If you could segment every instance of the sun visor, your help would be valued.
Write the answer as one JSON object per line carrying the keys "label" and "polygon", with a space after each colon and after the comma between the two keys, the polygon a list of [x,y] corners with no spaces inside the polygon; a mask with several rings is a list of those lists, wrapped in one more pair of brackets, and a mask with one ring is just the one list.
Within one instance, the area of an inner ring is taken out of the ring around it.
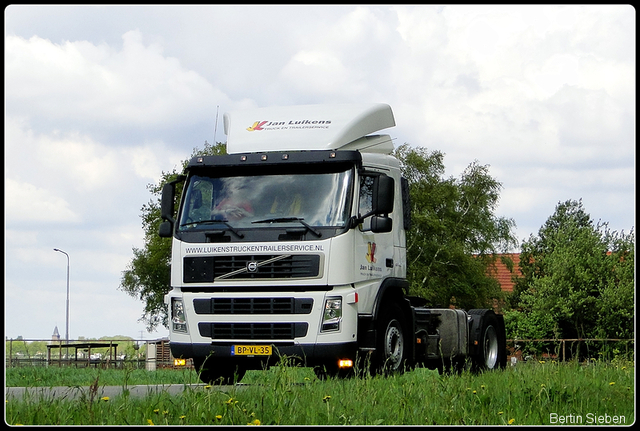
{"label": "sun visor", "polygon": [[360,149],[367,151],[366,140],[360,140],[363,144],[361,149],[357,141],[361,138],[383,129],[395,126],[395,120],[390,106],[386,104],[355,104],[351,105],[307,105],[282,107],[260,108],[224,113],[224,129],[227,136],[227,152],[231,154],[255,152],[309,150],[337,150],[349,144],[349,149]]}

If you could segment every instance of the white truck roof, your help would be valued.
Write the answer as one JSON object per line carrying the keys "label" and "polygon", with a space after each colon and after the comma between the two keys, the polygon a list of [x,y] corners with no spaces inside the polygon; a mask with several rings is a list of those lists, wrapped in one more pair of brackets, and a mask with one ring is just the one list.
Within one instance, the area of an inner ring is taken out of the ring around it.
{"label": "white truck roof", "polygon": [[388,154],[394,149],[391,139],[388,135],[369,136],[370,134],[396,125],[390,105],[384,104],[352,104],[350,105],[309,105],[260,108],[224,113],[224,130],[227,137],[227,152],[231,154],[255,152],[309,150],[330,150],[347,149]]}

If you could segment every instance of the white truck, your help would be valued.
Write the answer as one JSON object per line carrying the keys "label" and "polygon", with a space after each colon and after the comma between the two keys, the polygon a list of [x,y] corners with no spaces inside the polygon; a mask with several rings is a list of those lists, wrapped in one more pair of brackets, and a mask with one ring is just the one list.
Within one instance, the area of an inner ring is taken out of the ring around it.
{"label": "white truck", "polygon": [[[506,365],[506,344],[503,318],[490,310],[470,310],[425,307],[426,301],[408,295],[405,236],[410,224],[408,185],[403,179],[390,136],[372,134],[396,125],[391,108],[387,104],[315,105],[255,109],[224,114],[227,155],[194,157],[178,179],[164,186],[161,203],[163,221],[159,230],[160,237],[172,237],[171,290],[164,298],[169,310],[170,348],[175,358],[191,358],[203,382],[238,382],[248,369],[261,369],[278,361],[282,356],[299,359],[306,366],[313,367],[319,377],[350,375],[356,369],[393,372],[420,365],[443,370],[459,368],[465,363],[479,370],[500,368]],[[174,214],[175,185],[184,181],[178,213]]]}

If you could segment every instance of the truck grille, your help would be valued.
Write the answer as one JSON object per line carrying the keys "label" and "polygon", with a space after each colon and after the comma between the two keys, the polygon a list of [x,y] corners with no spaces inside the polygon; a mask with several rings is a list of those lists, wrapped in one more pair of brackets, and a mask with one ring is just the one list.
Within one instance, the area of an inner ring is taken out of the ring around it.
{"label": "truck grille", "polygon": [[320,255],[233,255],[231,256],[185,257],[183,261],[184,265],[183,281],[186,283],[213,282],[217,280],[262,279],[312,278],[319,276],[320,264]]}
{"label": "truck grille", "polygon": [[298,337],[303,337],[307,335],[308,325],[306,322],[296,323],[216,323],[200,322],[198,326],[201,337],[209,337],[215,340],[236,340],[240,339],[271,340],[291,340]]}
{"label": "truck grille", "polygon": [[193,303],[196,314],[307,314],[311,313],[313,302],[313,298],[297,298],[287,297],[285,298],[222,298],[200,299],[194,299]]}

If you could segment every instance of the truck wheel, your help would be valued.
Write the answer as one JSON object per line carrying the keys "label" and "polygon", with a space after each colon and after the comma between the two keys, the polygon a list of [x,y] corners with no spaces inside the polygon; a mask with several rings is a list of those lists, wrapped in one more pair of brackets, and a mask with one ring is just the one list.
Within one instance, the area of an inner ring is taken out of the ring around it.
{"label": "truck wheel", "polygon": [[378,370],[384,374],[390,374],[403,371],[406,364],[407,356],[407,349],[404,320],[399,305],[393,304],[389,308],[382,311],[378,324],[377,331],[378,335],[377,348],[377,360],[375,364],[376,369],[372,371],[372,375]]}
{"label": "truck wheel", "polygon": [[506,352],[501,343],[504,344],[502,333],[500,329],[496,315],[492,312],[487,312],[481,317],[479,337],[477,341],[476,352],[472,360],[472,367],[474,371],[478,372],[486,370],[494,370],[503,367],[502,355],[506,357]]}
{"label": "truck wheel", "polygon": [[194,368],[198,374],[201,381],[207,384],[212,384],[231,385],[241,381],[246,372],[245,368],[230,361],[225,359],[201,358],[193,358]]}

